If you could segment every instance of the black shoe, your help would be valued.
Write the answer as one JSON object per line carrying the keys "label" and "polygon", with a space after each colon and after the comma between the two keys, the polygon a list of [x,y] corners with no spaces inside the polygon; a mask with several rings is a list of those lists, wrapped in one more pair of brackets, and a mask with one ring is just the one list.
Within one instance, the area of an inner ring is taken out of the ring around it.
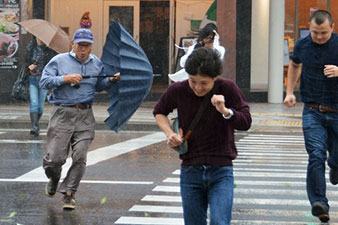
{"label": "black shoe", "polygon": [[328,222],[330,220],[328,210],[328,208],[324,205],[319,202],[314,202],[312,205],[312,215],[318,217],[321,222]]}
{"label": "black shoe", "polygon": [[329,178],[331,183],[334,185],[337,185],[338,183],[338,168],[330,168]]}
{"label": "black shoe", "polygon": [[63,204],[63,209],[67,209],[71,210],[75,209],[75,205],[76,203],[75,198],[73,193],[69,191],[67,191],[64,195],[63,199],[64,205]]}
{"label": "black shoe", "polygon": [[57,188],[59,180],[59,179],[60,178],[56,179],[49,178],[49,182],[46,185],[45,190],[45,194],[50,197],[53,197],[55,195]]}
{"label": "black shoe", "polygon": [[31,112],[33,113],[30,113],[30,116],[32,125],[32,129],[30,130],[30,134],[37,136],[39,135],[39,123],[38,125],[39,117],[39,113],[35,112]]}
{"label": "black shoe", "polygon": [[37,136],[39,136],[39,127],[38,126],[34,126],[30,131],[30,134]]}

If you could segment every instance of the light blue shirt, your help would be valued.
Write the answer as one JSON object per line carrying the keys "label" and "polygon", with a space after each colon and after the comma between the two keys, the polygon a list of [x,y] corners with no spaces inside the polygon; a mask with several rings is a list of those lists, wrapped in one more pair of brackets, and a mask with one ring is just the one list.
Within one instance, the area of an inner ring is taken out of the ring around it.
{"label": "light blue shirt", "polygon": [[59,54],[53,58],[51,60],[45,67],[39,84],[41,88],[52,90],[51,94],[47,96],[50,103],[62,105],[72,105],[81,103],[88,104],[92,104],[96,93],[109,88],[111,84],[108,78],[92,78],[82,79],[80,82],[80,87],[76,88],[69,83],[64,83],[64,75],[70,74],[93,75],[104,75],[103,70],[103,65],[100,59],[91,53],[85,63],[83,63],[77,59],[74,52],[72,52]]}

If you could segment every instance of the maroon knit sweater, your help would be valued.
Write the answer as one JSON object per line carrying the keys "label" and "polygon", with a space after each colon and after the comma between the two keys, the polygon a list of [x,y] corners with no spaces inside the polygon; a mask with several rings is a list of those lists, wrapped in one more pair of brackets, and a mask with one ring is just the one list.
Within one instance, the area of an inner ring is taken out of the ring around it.
{"label": "maroon knit sweater", "polygon": [[[241,130],[249,130],[252,121],[249,108],[245,101],[241,92],[237,85],[232,80],[220,78],[215,81],[214,94],[223,95],[225,98],[225,106],[233,110],[234,114],[230,119],[226,119],[218,112],[214,106],[210,103],[196,126],[193,130],[188,142],[188,152],[179,156],[182,160],[182,166],[201,165],[224,166],[232,166],[232,160],[236,158],[237,152],[234,141],[234,129]],[[160,114],[167,115],[177,108],[179,123],[185,133],[196,114],[203,99],[203,97],[196,96],[190,87],[187,81],[177,82],[169,86],[156,105],[153,112],[154,116]]]}

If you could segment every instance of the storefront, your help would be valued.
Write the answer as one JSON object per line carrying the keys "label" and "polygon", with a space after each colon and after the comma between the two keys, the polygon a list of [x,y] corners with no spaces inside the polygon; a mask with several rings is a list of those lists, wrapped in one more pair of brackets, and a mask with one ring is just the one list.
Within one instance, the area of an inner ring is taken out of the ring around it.
{"label": "storefront", "polygon": [[[256,1],[252,1],[251,48],[251,76],[250,87],[252,91],[266,91],[268,88],[268,67],[269,57],[268,53],[269,45],[269,9],[271,1],[267,0],[258,0]],[[283,78],[283,84],[286,85],[286,78],[288,66],[288,58],[291,53],[292,55],[294,44],[299,38],[309,34],[309,19],[310,15],[314,10],[321,9],[327,10],[331,12],[335,24],[338,24],[338,1],[324,0],[285,0],[285,12],[284,35],[284,56],[283,61],[284,65]],[[334,33],[338,33],[338,27],[335,25]]]}
{"label": "storefront", "polygon": [[[17,44],[8,49],[14,49],[11,55],[4,55],[0,60],[0,93],[3,97],[0,102],[11,102],[10,94],[12,86],[16,78],[19,68],[24,60],[26,46],[31,36],[23,30],[15,30],[18,21],[4,21],[8,19],[25,20],[31,18],[43,18],[61,26],[71,37],[74,31],[79,28],[82,16],[88,14],[92,24],[90,28],[95,36],[95,43],[93,47],[93,53],[100,57],[108,30],[110,21],[117,20],[129,31],[144,50],[153,66],[154,74],[154,84],[151,92],[152,100],[156,100],[168,85],[168,73],[174,72],[178,48],[174,45],[186,45],[180,42],[182,38],[191,36],[191,31],[199,26],[200,22],[204,19],[214,0],[70,0],[0,0],[0,15],[8,14],[1,26],[12,24],[11,28],[0,28],[0,33],[16,39]],[[223,11],[229,9],[224,17],[217,17],[221,35],[221,42],[227,49],[225,60],[225,70],[230,70],[230,76],[226,76],[235,80],[250,101],[267,101],[267,96],[269,72],[269,21],[271,0],[244,0],[238,1],[230,0],[225,3],[220,1],[216,5],[222,4]],[[285,4],[284,54],[284,75],[275,75],[281,78],[281,85],[285,85],[288,57],[292,52],[295,41],[302,36],[308,34],[308,19],[311,12],[317,9],[326,9],[331,11],[335,23],[338,24],[338,1],[322,0],[284,0]],[[15,17],[11,18],[10,14],[14,13]],[[217,9],[218,14],[222,9]]]}
{"label": "storefront", "polygon": [[154,83],[152,92],[162,92],[168,84],[168,73],[170,72],[175,61],[175,55],[177,51],[174,46],[175,43],[179,44],[180,38],[188,35],[191,30],[191,26],[197,21],[201,21],[213,0],[202,1],[192,0],[158,0],[156,1],[146,0],[67,0],[49,0],[47,5],[48,9],[48,18],[52,23],[60,25],[71,36],[76,29],[80,28],[80,20],[84,13],[88,12],[92,23],[91,30],[93,31],[96,41],[93,46],[93,53],[100,57],[102,53],[102,49],[108,32],[110,21],[118,21],[124,26],[140,45],[144,50],[150,61],[153,67],[154,75]]}

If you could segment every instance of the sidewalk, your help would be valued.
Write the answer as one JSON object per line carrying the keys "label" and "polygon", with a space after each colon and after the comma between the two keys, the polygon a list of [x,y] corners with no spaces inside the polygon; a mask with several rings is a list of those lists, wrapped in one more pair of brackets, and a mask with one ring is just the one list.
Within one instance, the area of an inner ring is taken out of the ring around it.
{"label": "sidewalk", "polygon": [[[303,104],[299,102],[296,107],[291,108],[287,108],[282,104],[256,103],[249,103],[253,120],[251,131],[267,131],[265,130],[280,132],[301,132],[301,115]],[[0,105],[0,129],[29,129],[31,126],[29,112],[29,103],[21,103],[23,104],[4,105]],[[122,130],[145,131],[160,131],[152,114],[153,108],[156,102],[144,102],[125,125]],[[96,129],[101,130],[110,130],[105,124],[104,121],[108,116],[107,109],[109,103],[93,103],[93,109],[96,121]],[[41,129],[46,129],[53,105],[46,102],[45,107],[45,111],[40,121],[40,125]],[[175,114],[169,116],[174,118]]]}

